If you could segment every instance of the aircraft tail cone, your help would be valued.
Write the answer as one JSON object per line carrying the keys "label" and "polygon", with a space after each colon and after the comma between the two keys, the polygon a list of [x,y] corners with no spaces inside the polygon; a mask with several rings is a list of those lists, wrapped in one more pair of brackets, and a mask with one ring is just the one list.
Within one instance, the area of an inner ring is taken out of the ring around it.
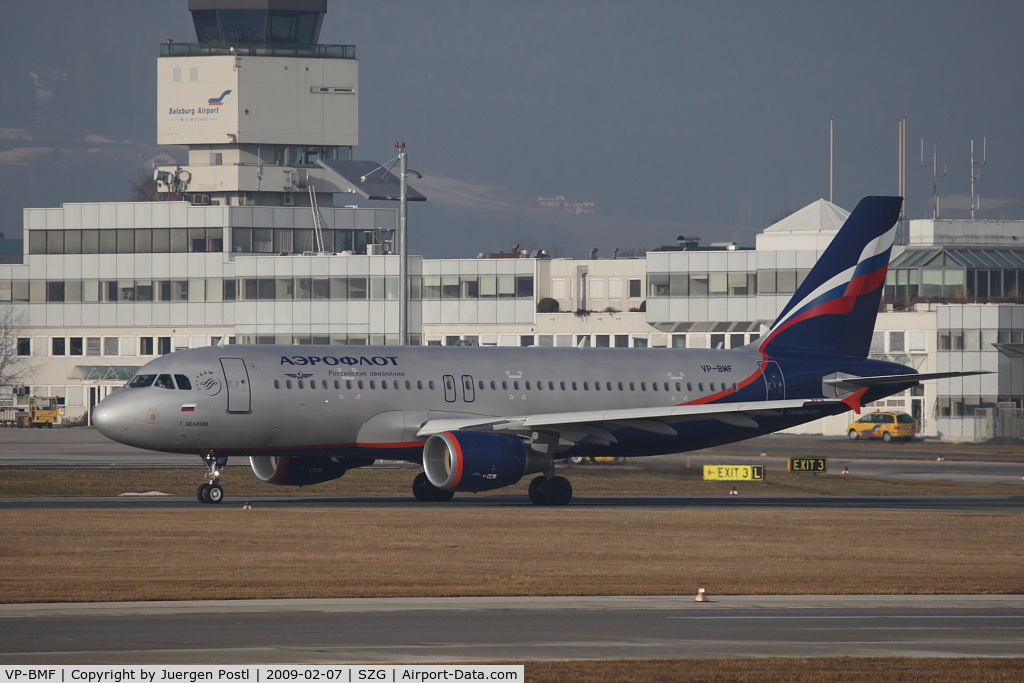
{"label": "aircraft tail cone", "polygon": [[711,602],[707,596],[704,588],[699,588],[697,593],[693,600],[695,602]]}
{"label": "aircraft tail cone", "polygon": [[738,495],[738,492],[736,488],[734,487],[733,487],[730,492],[729,495]]}

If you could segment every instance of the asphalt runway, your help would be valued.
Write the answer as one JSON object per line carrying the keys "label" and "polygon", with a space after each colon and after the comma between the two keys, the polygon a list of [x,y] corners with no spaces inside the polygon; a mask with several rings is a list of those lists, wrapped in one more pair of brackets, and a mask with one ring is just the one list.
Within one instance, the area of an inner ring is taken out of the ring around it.
{"label": "asphalt runway", "polygon": [[289,600],[11,605],[0,605],[0,664],[88,664],[429,663],[579,659],[763,656],[804,656],[1019,657],[1024,653],[1024,596],[829,596],[715,597],[705,604],[680,596],[624,597],[465,598]]}
{"label": "asphalt runway", "polygon": [[[650,510],[655,509],[826,509],[901,510],[962,512],[1024,512],[1024,495],[1016,496],[633,496],[574,496],[570,505],[574,508]],[[110,497],[70,497],[0,498],[0,511],[19,510],[132,510],[235,509],[247,504],[254,509],[388,509],[440,507],[451,509],[484,508],[535,508],[526,496],[514,496],[458,494],[451,502],[436,504],[418,503],[412,496],[316,497],[225,497],[224,502],[215,506],[202,505],[193,497],[153,495]]]}

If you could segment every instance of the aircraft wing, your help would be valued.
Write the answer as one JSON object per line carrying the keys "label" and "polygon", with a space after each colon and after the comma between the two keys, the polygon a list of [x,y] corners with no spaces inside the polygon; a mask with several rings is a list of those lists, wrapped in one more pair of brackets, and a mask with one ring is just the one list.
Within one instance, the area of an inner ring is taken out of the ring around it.
{"label": "aircraft wing", "polygon": [[758,427],[757,417],[761,415],[777,415],[781,410],[823,406],[842,402],[834,399],[788,400],[673,406],[532,414],[501,418],[482,416],[478,418],[448,418],[429,420],[421,426],[416,436],[424,437],[443,432],[457,430],[506,432],[541,432],[556,433],[562,445],[580,442],[602,445],[618,442],[609,430],[613,428],[628,427],[647,432],[671,436],[677,433],[668,422],[691,421],[714,419],[728,425],[754,429]]}

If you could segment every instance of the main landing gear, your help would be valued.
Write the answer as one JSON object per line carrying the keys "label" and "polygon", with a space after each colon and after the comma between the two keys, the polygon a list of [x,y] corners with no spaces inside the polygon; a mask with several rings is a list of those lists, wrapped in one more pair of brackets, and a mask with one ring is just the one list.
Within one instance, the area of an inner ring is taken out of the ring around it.
{"label": "main landing gear", "polygon": [[224,494],[223,489],[219,483],[221,472],[226,464],[227,460],[227,456],[217,456],[209,453],[201,456],[209,471],[204,475],[208,482],[202,484],[198,487],[196,495],[199,502],[206,504],[219,504],[223,499]]}
{"label": "main landing gear", "polygon": [[429,480],[424,472],[420,472],[415,478],[412,487],[415,498],[421,502],[449,502],[454,496],[454,492],[441,489],[433,485]]}
{"label": "main landing gear", "polygon": [[549,473],[535,478],[531,482],[529,488],[529,498],[533,504],[541,506],[563,506],[568,504],[572,497],[572,486],[568,479]]}

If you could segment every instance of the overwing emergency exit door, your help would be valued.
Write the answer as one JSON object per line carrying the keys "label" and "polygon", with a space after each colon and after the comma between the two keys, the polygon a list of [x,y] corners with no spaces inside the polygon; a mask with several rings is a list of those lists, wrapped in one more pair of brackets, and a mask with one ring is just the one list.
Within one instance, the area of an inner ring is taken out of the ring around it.
{"label": "overwing emergency exit door", "polygon": [[224,374],[227,393],[227,412],[232,413],[247,413],[251,411],[251,393],[249,380],[244,360],[239,358],[219,358]]}

